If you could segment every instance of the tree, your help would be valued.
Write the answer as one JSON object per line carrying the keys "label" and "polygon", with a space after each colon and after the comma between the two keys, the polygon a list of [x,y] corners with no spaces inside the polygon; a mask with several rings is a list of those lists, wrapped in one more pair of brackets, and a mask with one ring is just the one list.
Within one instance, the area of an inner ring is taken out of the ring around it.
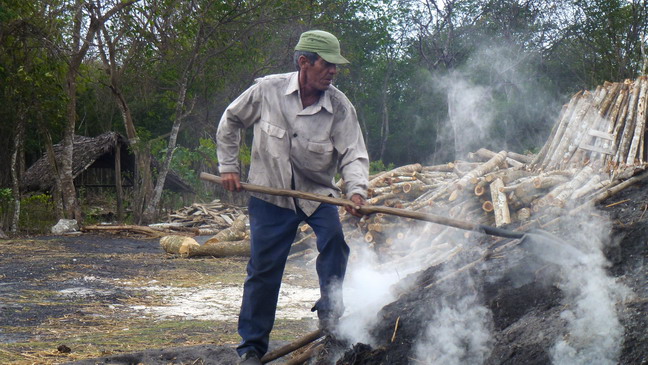
{"label": "tree", "polygon": [[[76,193],[72,168],[73,162],[73,140],[77,117],[77,79],[81,65],[93,43],[96,34],[104,23],[114,15],[139,0],[118,1],[115,5],[105,10],[98,1],[95,6],[99,7],[92,10],[93,5],[82,0],[75,0],[69,10],[73,17],[71,40],[67,53],[68,68],[65,81],[65,90],[68,98],[67,107],[67,123],[64,130],[59,175],[65,217],[82,220],[80,208]],[[84,24],[85,20],[89,24]]]}
{"label": "tree", "polygon": [[7,11],[1,14],[5,16],[0,23],[0,74],[4,87],[2,97],[4,108],[0,112],[3,116],[2,120],[8,120],[11,128],[9,148],[10,161],[7,165],[10,171],[13,201],[13,213],[9,230],[13,232],[18,230],[18,224],[21,211],[21,201],[20,180],[25,169],[25,146],[30,142],[26,139],[31,126],[37,126],[36,130],[43,129],[42,114],[51,113],[51,126],[57,126],[57,116],[61,111],[59,107],[63,100],[59,87],[55,86],[61,73],[61,64],[57,59],[56,53],[46,46],[48,40],[56,39],[55,34],[59,29],[57,24],[47,17],[44,7],[24,2],[7,2]]}

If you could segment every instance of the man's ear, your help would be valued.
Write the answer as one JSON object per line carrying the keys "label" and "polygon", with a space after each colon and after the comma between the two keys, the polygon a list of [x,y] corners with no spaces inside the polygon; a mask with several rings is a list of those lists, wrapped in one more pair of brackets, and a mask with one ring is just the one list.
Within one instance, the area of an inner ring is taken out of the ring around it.
{"label": "man's ear", "polygon": [[310,64],[310,62],[306,56],[302,55],[298,58],[298,64],[301,70],[306,64]]}

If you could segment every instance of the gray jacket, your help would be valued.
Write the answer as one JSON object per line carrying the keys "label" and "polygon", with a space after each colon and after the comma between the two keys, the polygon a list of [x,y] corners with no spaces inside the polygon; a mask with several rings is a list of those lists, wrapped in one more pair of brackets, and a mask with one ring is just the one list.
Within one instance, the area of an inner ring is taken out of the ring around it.
{"label": "gray jacket", "polygon": [[[339,171],[344,181],[347,197],[358,194],[366,198],[368,179],[368,156],[354,107],[344,94],[333,86],[324,92],[317,103],[303,109],[299,93],[298,72],[262,77],[228,106],[219,123],[217,135],[217,148],[220,173],[239,172],[238,158],[241,129],[253,126],[253,139],[249,183],[284,189],[292,189],[338,197],[341,193],[334,183],[335,174]],[[294,200],[290,198],[257,194],[252,195],[278,206],[295,210]],[[297,200],[299,207],[308,215],[312,214],[320,204],[316,202]]]}

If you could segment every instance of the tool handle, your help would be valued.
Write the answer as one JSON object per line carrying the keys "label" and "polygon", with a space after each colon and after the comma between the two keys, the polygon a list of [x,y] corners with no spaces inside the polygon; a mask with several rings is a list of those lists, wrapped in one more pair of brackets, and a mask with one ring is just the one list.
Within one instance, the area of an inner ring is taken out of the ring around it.
{"label": "tool handle", "polygon": [[[506,238],[521,238],[523,234],[498,228],[462,221],[433,214],[396,208],[370,205],[358,206],[350,200],[293,190],[274,188],[245,183],[240,184],[247,191],[280,196],[284,196],[315,201],[340,206],[349,206],[354,208],[361,214],[366,215],[377,213],[382,213],[420,220],[471,231],[475,231]],[[200,179],[220,184],[222,179],[218,176],[209,173],[201,172]]]}

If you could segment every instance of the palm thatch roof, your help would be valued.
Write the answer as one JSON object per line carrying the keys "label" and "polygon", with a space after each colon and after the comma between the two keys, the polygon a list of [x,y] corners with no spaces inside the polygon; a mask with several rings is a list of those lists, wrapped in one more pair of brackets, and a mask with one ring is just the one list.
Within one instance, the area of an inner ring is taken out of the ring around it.
{"label": "palm thatch roof", "polygon": [[[128,152],[128,141],[117,132],[107,132],[96,137],[74,136],[73,155],[73,175],[75,179],[85,171],[94,167],[114,167],[114,158],[115,150],[119,145],[122,171],[133,171],[135,165],[133,156]],[[45,155],[27,169],[21,181],[21,188],[22,192],[37,191],[48,191],[54,186],[55,180],[47,156]],[[175,172],[169,171],[165,183],[165,188],[177,192],[193,192],[191,186],[180,178]],[[59,161],[63,149],[61,144],[56,144],[53,149]]]}

